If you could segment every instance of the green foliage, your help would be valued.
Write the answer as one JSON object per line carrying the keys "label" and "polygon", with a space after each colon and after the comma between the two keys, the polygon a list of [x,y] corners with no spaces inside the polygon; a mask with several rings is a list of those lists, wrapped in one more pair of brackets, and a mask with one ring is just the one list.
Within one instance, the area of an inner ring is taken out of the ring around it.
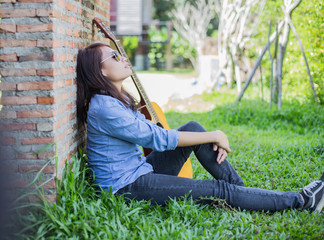
{"label": "green foliage", "polygon": [[123,47],[128,57],[133,65],[134,65],[135,61],[135,57],[138,46],[138,43],[139,41],[137,36],[125,36],[127,37],[123,37],[122,42]]}
{"label": "green foliage", "polygon": [[165,26],[160,26],[160,29],[154,26],[150,28],[149,34],[149,38],[152,43],[150,46],[150,50],[148,54],[151,66],[153,66],[157,69],[159,69],[164,66],[165,61],[166,43],[168,38],[168,34],[167,29]]}
{"label": "green foliage", "polygon": [[170,20],[168,13],[171,12],[169,11],[175,7],[175,3],[174,1],[164,0],[154,0],[154,19],[158,19],[162,21],[166,21]]}
{"label": "green foliage", "polygon": [[[158,70],[165,68],[166,48],[166,42],[168,38],[167,27],[163,26],[159,28],[159,29],[155,27],[151,27],[149,33],[149,39],[153,42],[150,46],[150,50],[148,55],[150,62],[151,66]],[[190,62],[189,58],[196,55],[194,48],[176,32],[172,30],[170,39],[172,58],[173,66],[176,68],[191,69],[193,68]]]}
{"label": "green foliage", "polygon": [[[324,33],[323,29],[324,25],[323,2],[321,1],[303,0],[299,6],[295,10],[292,14],[292,21],[302,42],[309,65],[312,77],[315,84],[315,89],[321,103],[324,104],[324,82],[322,77],[324,70],[324,60],[323,43]],[[305,62],[298,43],[292,31],[290,31],[286,53],[283,66],[283,95],[287,98],[292,97],[304,100],[307,99],[314,101]],[[273,23],[272,32],[276,31],[274,25],[280,20],[285,18],[281,8],[283,1],[269,0],[266,3],[259,27],[256,31],[256,34],[251,42],[251,46],[255,46],[249,56],[256,58],[258,51],[265,46],[267,40],[268,26],[270,19]],[[269,86],[270,72],[270,66],[268,54],[267,52],[262,62],[263,66],[263,72],[266,78],[267,86]],[[272,55],[275,47],[271,46]]]}
{"label": "green foliage", "polygon": [[[127,204],[122,197],[115,197],[111,192],[103,191],[99,197],[89,177],[90,173],[82,159],[75,157],[70,165],[66,165],[62,179],[59,183],[57,202],[50,205],[43,199],[39,204],[31,203],[15,210],[20,213],[11,226],[12,239],[203,239],[323,239],[324,217],[318,214],[297,210],[286,210],[274,214],[236,209],[232,210],[197,204],[187,197],[179,200],[170,200],[165,207],[156,206],[144,201],[131,201]],[[294,101],[284,103],[281,114],[265,105],[252,99],[243,101],[238,105],[231,104],[235,99],[235,94],[215,93],[202,95],[202,100],[217,102],[216,108],[210,112],[183,114],[175,112],[167,113],[168,122],[173,129],[191,120],[199,121],[208,130],[221,129],[229,136],[232,152],[227,157],[241,176],[247,186],[283,191],[297,191],[301,187],[318,178],[323,170],[324,154],[324,114],[323,107]],[[212,178],[199,164],[193,156],[194,178],[207,179]]]}
{"label": "green foliage", "polygon": [[171,39],[172,53],[175,59],[174,60],[174,65],[177,67],[181,67],[189,69],[193,69],[193,67],[189,59],[191,57],[196,57],[196,52],[195,50],[188,41],[184,39],[175,31],[173,31],[171,37]]}

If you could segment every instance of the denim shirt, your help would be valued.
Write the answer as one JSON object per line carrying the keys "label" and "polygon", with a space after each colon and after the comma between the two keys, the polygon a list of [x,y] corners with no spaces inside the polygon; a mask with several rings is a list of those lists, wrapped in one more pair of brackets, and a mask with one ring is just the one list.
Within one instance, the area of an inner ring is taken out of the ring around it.
{"label": "denim shirt", "polygon": [[158,151],[162,151],[175,149],[178,143],[179,135],[177,130],[167,130],[160,127],[148,120],[146,120],[144,115],[139,112],[135,112],[128,108],[115,98],[105,95],[99,95],[97,94],[92,97],[88,112],[87,125],[87,151],[88,163],[94,174],[94,179],[95,183],[104,189],[112,188],[112,192],[115,193],[120,189],[133,182],[140,176],[153,171],[152,166],[146,162],[146,158],[142,154],[142,150],[140,146]]}

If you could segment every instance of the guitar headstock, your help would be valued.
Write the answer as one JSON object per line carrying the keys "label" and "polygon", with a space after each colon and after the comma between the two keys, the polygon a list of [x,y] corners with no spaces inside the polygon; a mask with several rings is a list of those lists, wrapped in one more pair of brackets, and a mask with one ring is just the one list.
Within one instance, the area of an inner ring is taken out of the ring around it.
{"label": "guitar headstock", "polygon": [[100,19],[96,17],[93,19],[93,23],[102,31],[105,36],[115,43],[116,43],[117,39],[111,31],[109,27],[107,27],[105,23]]}

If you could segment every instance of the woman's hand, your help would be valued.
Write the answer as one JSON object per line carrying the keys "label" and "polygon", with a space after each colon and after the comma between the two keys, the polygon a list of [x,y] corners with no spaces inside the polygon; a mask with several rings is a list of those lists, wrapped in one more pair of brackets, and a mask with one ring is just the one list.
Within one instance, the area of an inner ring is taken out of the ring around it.
{"label": "woman's hand", "polygon": [[216,160],[219,164],[223,162],[225,159],[227,155],[231,150],[229,146],[229,142],[226,135],[222,132],[222,131],[218,130],[217,131],[205,132],[185,132],[179,131],[179,136],[178,145],[176,146],[181,147],[190,146],[207,143],[212,143],[213,145],[213,150],[216,151],[218,150],[218,156]]}
{"label": "woman's hand", "polygon": [[216,142],[214,142],[214,147],[215,145],[221,148],[227,152],[227,153],[231,152],[231,150],[229,146],[229,142],[227,137],[222,131],[218,130],[214,132],[216,135]]}
{"label": "woman's hand", "polygon": [[215,144],[213,144],[213,150],[216,151],[217,151],[218,148],[218,153],[217,158],[216,160],[218,164],[220,164],[226,159],[227,155],[227,151],[224,149],[220,147],[219,147]]}
{"label": "woman's hand", "polygon": [[217,134],[217,140],[219,140],[215,143],[213,143],[213,150],[215,151],[219,150],[218,151],[217,159],[216,160],[218,164],[220,164],[224,161],[227,156],[227,152],[228,154],[231,150],[229,146],[229,142],[226,135],[222,132],[222,131],[218,130],[214,132]]}

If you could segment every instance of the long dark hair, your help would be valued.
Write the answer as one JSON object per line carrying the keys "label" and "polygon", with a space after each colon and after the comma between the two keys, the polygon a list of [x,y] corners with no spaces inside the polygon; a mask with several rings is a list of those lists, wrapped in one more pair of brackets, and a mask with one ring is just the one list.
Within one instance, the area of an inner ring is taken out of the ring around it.
{"label": "long dark hair", "polygon": [[102,74],[100,61],[102,60],[102,53],[100,49],[102,47],[111,47],[107,44],[103,43],[94,43],[79,51],[77,57],[77,64],[76,68],[77,76],[76,75],[77,83],[77,117],[80,125],[86,123],[87,119],[87,113],[89,105],[91,98],[94,94],[103,94],[108,95],[117,99],[121,101],[125,106],[130,108],[134,111],[136,111],[136,104],[134,98],[122,88],[121,94],[117,89],[107,77]]}

